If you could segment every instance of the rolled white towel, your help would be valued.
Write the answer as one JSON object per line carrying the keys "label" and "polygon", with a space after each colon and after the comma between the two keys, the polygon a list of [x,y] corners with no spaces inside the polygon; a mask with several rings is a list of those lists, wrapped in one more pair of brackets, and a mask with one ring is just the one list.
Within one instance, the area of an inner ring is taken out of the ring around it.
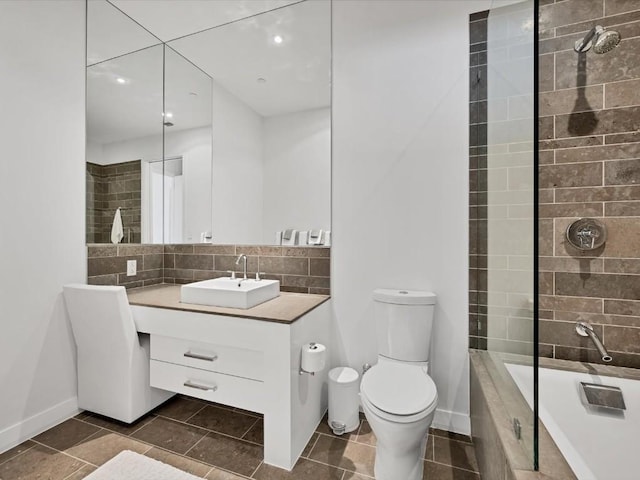
{"label": "rolled white towel", "polygon": [[111,239],[112,243],[117,244],[123,239],[124,235],[122,220],[120,211],[120,207],[116,211],[113,222],[111,233]]}

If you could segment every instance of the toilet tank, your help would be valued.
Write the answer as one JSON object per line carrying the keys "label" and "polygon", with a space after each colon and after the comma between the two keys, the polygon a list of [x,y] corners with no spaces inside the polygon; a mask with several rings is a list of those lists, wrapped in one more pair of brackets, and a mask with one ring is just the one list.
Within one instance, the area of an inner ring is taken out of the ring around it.
{"label": "toilet tank", "polygon": [[378,289],[373,292],[374,304],[374,313],[376,325],[379,354],[400,361],[425,362],[429,360],[430,347],[436,295],[430,292],[383,289]]}

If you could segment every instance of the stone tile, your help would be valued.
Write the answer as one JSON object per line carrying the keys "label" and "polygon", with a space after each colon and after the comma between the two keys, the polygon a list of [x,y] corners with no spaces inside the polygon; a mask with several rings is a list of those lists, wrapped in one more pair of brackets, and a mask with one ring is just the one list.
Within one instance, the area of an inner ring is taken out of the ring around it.
{"label": "stone tile", "polygon": [[376,445],[377,441],[375,434],[371,428],[370,423],[366,420],[362,420],[360,427],[358,431],[357,435],[354,440],[358,442],[374,446]]}
{"label": "stone tile", "polygon": [[88,245],[88,258],[101,257],[111,257],[117,255],[117,245]]}
{"label": "stone tile", "polygon": [[28,440],[0,454],[0,464],[1,464],[25,452],[36,445],[35,443],[30,440]]}
{"label": "stone tile", "polygon": [[164,254],[163,259],[163,267],[166,269],[174,269],[175,267],[175,254]]}
{"label": "stone tile", "polygon": [[194,245],[194,254],[199,255],[205,254],[208,255],[214,255],[218,254],[227,255],[234,255],[236,252],[236,245],[208,245],[200,244],[198,245]]}
{"label": "stone tile", "polygon": [[602,162],[591,162],[587,163],[581,163],[557,165],[539,166],[539,188],[545,188],[568,187],[596,186],[602,185],[602,178],[603,166]]}
{"label": "stone tile", "polygon": [[[94,276],[118,273],[126,273],[126,265],[128,257],[98,257],[96,258],[88,258],[88,276]],[[130,259],[136,260],[142,263],[142,256]]]}
{"label": "stone tile", "polygon": [[538,130],[539,139],[543,140],[546,139],[554,139],[554,116],[547,116],[545,117],[539,117],[539,132]]}
{"label": "stone tile", "polygon": [[470,22],[479,21],[488,18],[489,14],[489,10],[484,10],[486,11],[477,12],[470,14],[469,19]]}
{"label": "stone tile", "polygon": [[604,247],[604,253],[608,257],[637,258],[640,251],[640,218],[608,218],[603,221],[607,228],[607,241]]}
{"label": "stone tile", "polygon": [[115,433],[104,430],[100,431],[78,444],[66,450],[69,455],[80,459],[97,466],[101,465],[122,451],[127,450],[142,454],[149,450],[150,446],[143,443]]}
{"label": "stone tile", "polygon": [[211,466],[193,460],[180,455],[178,455],[156,447],[152,447],[145,455],[161,462],[175,467],[181,470],[196,476],[203,477],[209,473],[211,469]]}
{"label": "stone tile", "polygon": [[205,478],[208,480],[242,480],[249,477],[240,476],[233,473],[213,467],[211,471]]}
{"label": "stone tile", "polygon": [[605,15],[609,16],[626,12],[637,10],[640,8],[638,4],[637,0],[607,0],[605,3]]}
{"label": "stone tile", "polygon": [[624,132],[632,131],[640,129],[640,107],[634,106],[594,112],[589,112],[575,113],[568,115],[557,115],[555,118],[555,134],[556,138]]}
{"label": "stone tile", "polygon": [[[603,363],[597,350],[590,348],[588,349],[572,347],[568,347],[560,345],[555,345],[555,358],[596,364]],[[610,352],[613,358],[611,363],[607,365],[616,366],[620,366],[632,368],[640,368],[640,355],[620,352]]]}
{"label": "stone tile", "polygon": [[375,448],[367,445],[351,442],[338,438],[325,435],[321,435],[310,453],[309,458],[350,471],[352,471],[371,476],[375,475],[373,471],[375,455]]}
{"label": "stone tile", "polygon": [[605,258],[604,261],[604,271],[608,273],[619,273],[640,274],[640,259],[634,258]]}
{"label": "stone tile", "polygon": [[245,254],[248,256],[282,256],[282,251],[283,247],[277,246],[265,246],[263,245],[257,246],[237,245],[236,248],[236,255]]}
{"label": "stone tile", "polygon": [[589,146],[585,147],[560,149],[556,151],[555,160],[556,164],[579,162],[587,162],[607,160],[616,160],[635,159],[640,158],[640,143],[631,143],[627,144],[619,144],[599,146]]}
{"label": "stone tile", "polygon": [[330,288],[330,277],[313,277],[305,276],[283,275],[282,279],[281,286],[290,287],[318,288]]}
{"label": "stone tile", "polygon": [[627,353],[640,354],[640,328],[625,327],[609,325],[604,325],[603,343],[605,344],[606,348],[618,352],[623,352]]}
{"label": "stone tile", "polygon": [[640,183],[640,159],[633,160],[609,161],[605,162],[605,185],[631,185]]}
{"label": "stone tile", "polygon": [[549,219],[539,219],[539,255],[553,255],[554,241],[554,229],[553,220]]}
{"label": "stone tile", "polygon": [[540,7],[539,16],[539,29],[544,30],[568,24],[602,17],[604,0],[567,0],[562,2]]}
{"label": "stone tile", "polygon": [[80,480],[86,478],[90,473],[94,472],[97,468],[91,465],[87,464],[71,475],[65,478],[65,480]]}
{"label": "stone tile", "polygon": [[640,301],[620,300],[612,300],[604,299],[604,313],[612,314],[640,316]]}
{"label": "stone tile", "polygon": [[156,245],[146,244],[142,245],[124,244],[117,244],[118,256],[133,256],[144,255],[163,254],[164,249],[163,245]]}
{"label": "stone tile", "polygon": [[194,254],[194,245],[169,244],[164,244],[164,254]]}
{"label": "stone tile", "polygon": [[544,92],[553,91],[555,87],[555,78],[554,74],[555,70],[554,64],[555,62],[555,58],[554,54],[544,54],[538,56],[539,62],[538,86],[540,92]]}
{"label": "stone tile", "polygon": [[543,310],[568,311],[595,313],[603,313],[603,300],[598,298],[568,297],[540,295],[539,300],[539,308]]}
{"label": "stone tile", "polygon": [[139,269],[144,270],[151,270],[162,269],[163,267],[164,254],[160,253],[161,254],[147,254],[143,255],[143,262],[142,266],[139,266]]}
{"label": "stone tile", "polygon": [[250,476],[262,462],[263,456],[263,447],[237,439],[215,433],[210,433],[187,452],[187,456],[241,475]]}
{"label": "stone tile", "polygon": [[[539,320],[539,340],[543,343],[577,347],[584,348],[590,348],[594,345],[589,338],[578,335],[575,330],[575,322],[567,322],[552,320],[553,321],[543,320]],[[592,325],[596,334],[602,339],[603,329],[602,325]]]}
{"label": "stone tile", "polygon": [[545,218],[572,217],[602,217],[604,212],[603,203],[558,203],[556,204],[543,204],[539,205],[539,218]]}
{"label": "stone tile", "polygon": [[582,112],[592,110],[601,110],[603,107],[603,85],[561,90],[550,92],[544,92],[540,94],[539,103],[540,116],[567,114],[574,112]]}
{"label": "stone tile", "polygon": [[254,424],[241,438],[244,440],[262,445],[264,444],[264,424],[262,419],[258,419]]}
{"label": "stone tile", "polygon": [[372,477],[359,474],[354,472],[346,471],[345,472],[343,478],[343,480],[370,480],[373,478]]}
{"label": "stone tile", "polygon": [[5,479],[34,479],[61,480],[74,473],[86,464],[80,460],[69,457],[69,456],[45,446],[40,445],[36,445],[19,455],[14,457],[0,465],[0,478]]}
{"label": "stone tile", "polygon": [[630,275],[600,274],[591,274],[587,276],[583,276],[575,273],[555,273],[555,287],[557,295],[561,295],[587,297],[596,297],[614,299],[625,299],[634,300],[638,298],[638,292],[640,292],[640,276]]}
{"label": "stone tile", "polygon": [[340,480],[343,478],[344,470],[305,459],[300,459],[296,464],[291,472],[264,464],[261,465],[252,477],[258,480],[325,480]]}
{"label": "stone tile", "polygon": [[127,283],[138,281],[150,280],[163,277],[163,271],[162,269],[142,271],[139,267],[135,276],[129,276],[125,273],[118,274],[118,284],[123,285]]}
{"label": "stone tile", "polygon": [[289,257],[260,257],[259,267],[261,271],[277,274],[296,275],[309,275],[309,261],[307,258]]}
{"label": "stone tile", "polygon": [[[612,55],[588,55],[585,81],[586,85],[592,85],[634,79],[640,77],[640,63],[636,61],[640,45],[640,38],[623,39],[621,44]],[[573,88],[577,85],[576,73],[580,56],[571,48],[555,54],[556,76],[556,89]],[[616,130],[625,132],[637,130],[633,128]],[[573,46],[573,42],[569,39],[570,45]]]}
{"label": "stone tile", "polygon": [[206,430],[193,426],[180,423],[160,417],[158,417],[132,434],[131,436],[156,446],[178,453],[183,454],[186,452],[205,436]]}
{"label": "stone tile", "polygon": [[640,102],[636,93],[640,90],[640,79],[635,79],[619,82],[613,82],[605,85],[605,102],[606,108],[622,107],[627,106],[638,105]]}
{"label": "stone tile", "polygon": [[329,436],[342,439],[349,440],[356,440],[358,435],[359,430],[360,426],[351,432],[348,432],[342,435],[338,435],[334,434],[332,430],[328,424],[328,414],[325,414],[323,418],[316,428],[316,432]]}
{"label": "stone tile", "polygon": [[243,437],[256,422],[256,417],[212,406],[207,406],[188,420],[188,423],[194,425],[214,431],[239,438]]}
{"label": "stone tile", "polygon": [[98,276],[88,277],[88,285],[118,285],[118,274],[110,274],[108,275],[104,275]]}
{"label": "stone tile", "polygon": [[179,254],[175,254],[175,268],[178,269],[212,270],[214,269],[214,255],[201,255]]}
{"label": "stone tile", "polygon": [[584,321],[592,324],[611,325],[640,328],[640,316],[617,315],[603,314],[594,314],[579,312],[565,312],[560,311],[555,312],[554,319],[558,320],[575,322],[580,321]]}
{"label": "stone tile", "polygon": [[[601,258],[593,258],[557,257],[539,257],[539,270],[543,272],[579,272],[584,274],[595,273],[600,273],[604,271],[604,260]],[[549,282],[549,278],[545,281]]]}
{"label": "stone tile", "polygon": [[331,295],[331,291],[330,288],[322,288],[310,287],[309,290],[308,294],[327,295]]}
{"label": "stone tile", "polygon": [[299,257],[320,258],[325,258],[330,257],[330,247],[282,247],[282,252],[283,256]]}
{"label": "stone tile", "polygon": [[33,438],[35,441],[57,450],[63,451],[77,444],[91,436],[100,430],[100,428],[72,418],[40,434]]}
{"label": "stone tile", "polygon": [[635,216],[640,217],[640,201],[633,202],[610,202],[604,204],[605,208],[605,216],[617,217],[624,216]]}
{"label": "stone tile", "polygon": [[175,396],[156,409],[153,413],[157,414],[157,415],[184,422],[190,418],[206,406],[200,401],[179,396]]}
{"label": "stone tile", "polygon": [[579,202],[618,201],[640,200],[640,186],[609,186],[605,187],[595,187],[556,189],[555,194],[555,201],[559,203],[570,202],[570,203]]}
{"label": "stone tile", "polygon": [[310,258],[309,261],[309,275],[313,276],[328,277],[330,276],[330,258]]}
{"label": "stone tile", "polygon": [[640,132],[626,132],[628,133],[613,134],[604,136],[605,144],[635,143],[640,142]]}
{"label": "stone tile", "polygon": [[480,475],[477,473],[457,468],[455,468],[430,461],[425,461],[424,465],[423,480],[480,480]]}
{"label": "stone tile", "polygon": [[311,451],[320,435],[319,433],[315,432],[314,432],[302,453],[301,454],[302,457],[308,457]]}
{"label": "stone tile", "polygon": [[123,435],[129,435],[148,423],[155,418],[151,415],[143,416],[143,417],[130,424],[129,424],[95,414],[91,414],[83,419],[83,421],[99,427],[119,433]]}
{"label": "stone tile", "polygon": [[[541,150],[552,149],[566,149],[580,147],[595,146],[599,146],[603,144],[604,135],[596,136],[573,137],[561,139],[545,140],[539,142],[539,147]],[[601,158],[594,158],[590,160],[601,160]],[[556,162],[560,164],[564,162]],[[549,163],[554,163],[553,161]]]}
{"label": "stone tile", "polygon": [[473,44],[487,41],[487,19],[470,22],[469,27],[469,38],[470,44]]}

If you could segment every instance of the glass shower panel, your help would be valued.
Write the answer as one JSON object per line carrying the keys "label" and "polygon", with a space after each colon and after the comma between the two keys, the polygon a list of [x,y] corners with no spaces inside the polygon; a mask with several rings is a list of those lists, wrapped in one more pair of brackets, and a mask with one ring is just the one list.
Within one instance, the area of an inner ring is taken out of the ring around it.
{"label": "glass shower panel", "polygon": [[534,28],[534,1],[528,0],[518,3],[496,1],[489,13],[487,24],[487,157],[486,183],[487,197],[486,248],[486,325],[487,351],[494,364],[494,382],[500,387],[502,399],[514,423],[514,434],[523,448],[522,468],[531,468],[535,465],[534,414],[520,395],[504,364],[515,363],[533,366],[536,350],[534,342],[534,172],[534,113],[534,42],[536,38]]}

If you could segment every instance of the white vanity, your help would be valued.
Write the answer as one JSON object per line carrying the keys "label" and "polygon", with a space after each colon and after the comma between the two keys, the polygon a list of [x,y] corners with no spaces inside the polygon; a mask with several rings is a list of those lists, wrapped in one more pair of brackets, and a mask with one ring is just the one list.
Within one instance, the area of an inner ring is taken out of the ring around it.
{"label": "white vanity", "polygon": [[180,286],[160,285],[128,291],[137,331],[150,334],[151,346],[150,386],[264,414],[264,462],[291,471],[327,409],[327,373],[331,365],[328,360],[324,371],[314,375],[300,375],[300,352],[304,343],[317,342],[330,346],[331,310],[329,296],[283,293],[279,297],[246,310],[180,303]]}

